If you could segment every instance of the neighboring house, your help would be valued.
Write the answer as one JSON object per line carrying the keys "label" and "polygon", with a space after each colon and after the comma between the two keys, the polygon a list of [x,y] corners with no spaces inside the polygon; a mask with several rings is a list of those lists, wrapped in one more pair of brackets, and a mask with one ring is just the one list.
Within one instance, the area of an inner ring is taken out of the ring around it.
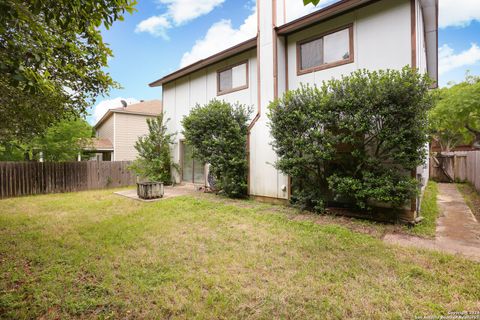
{"label": "neighboring house", "polygon": [[[269,102],[283,94],[286,90],[297,89],[301,83],[320,84],[324,80],[349,74],[358,69],[400,69],[407,65],[418,68],[422,72],[426,72],[437,82],[438,58],[437,50],[438,0],[343,0],[293,21],[286,21],[287,12],[284,0],[257,0],[258,32],[256,37],[169,74],[149,85],[153,87],[162,86],[162,99],[167,117],[171,118],[168,130],[178,133],[174,147],[174,159],[183,169],[177,180],[204,183],[203,167],[191,159],[189,148],[184,145],[181,133],[181,120],[197,103],[204,104],[214,98],[255,106],[257,111],[250,125],[248,140],[249,162],[249,194],[257,198],[269,199],[286,199],[290,197],[289,178],[273,167],[277,157],[270,144],[271,138],[267,124],[266,110]],[[417,178],[427,181],[428,165],[417,169]],[[411,213],[416,218],[417,204],[412,202]]]}
{"label": "neighboring house", "polygon": [[162,111],[162,102],[159,100],[151,100],[129,105],[122,107],[108,110],[106,114],[95,124],[96,137],[93,141],[90,150],[96,153],[97,160],[110,161],[119,161],[134,160],[137,156],[137,152],[134,146],[139,137],[148,134],[148,127],[146,120],[159,115]]}
{"label": "neighboring house", "polygon": [[[106,138],[92,138],[86,141],[87,145],[83,147],[83,151],[89,156],[91,155],[90,160],[105,161],[113,161],[112,157],[113,153],[113,145],[110,139]],[[83,159],[79,153],[78,157],[78,161],[81,161]]]}

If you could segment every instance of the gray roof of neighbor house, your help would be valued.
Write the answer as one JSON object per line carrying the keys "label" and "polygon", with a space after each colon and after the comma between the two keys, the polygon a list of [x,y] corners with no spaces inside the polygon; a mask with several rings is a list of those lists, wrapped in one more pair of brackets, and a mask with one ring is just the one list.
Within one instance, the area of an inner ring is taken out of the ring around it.
{"label": "gray roof of neighbor house", "polygon": [[142,101],[138,103],[127,105],[127,107],[121,107],[117,108],[109,109],[105,114],[94,126],[95,130],[97,128],[105,121],[114,113],[120,113],[137,115],[154,116],[159,115],[162,111],[162,100],[150,100],[148,101]]}

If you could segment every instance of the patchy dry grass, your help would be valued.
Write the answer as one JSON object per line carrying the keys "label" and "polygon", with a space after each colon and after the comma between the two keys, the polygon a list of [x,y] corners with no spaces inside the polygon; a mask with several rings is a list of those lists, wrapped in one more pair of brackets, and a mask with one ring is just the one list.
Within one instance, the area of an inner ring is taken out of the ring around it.
{"label": "patchy dry grass", "polygon": [[110,190],[18,198],[0,201],[0,318],[195,318],[204,319],[221,318],[256,319],[289,318],[304,319],[351,318],[386,319],[412,318],[416,315],[440,315],[449,311],[476,310],[480,308],[480,265],[454,256],[386,245],[374,236],[356,232],[335,223],[333,219],[320,224],[300,218],[290,209],[245,201],[241,202],[217,201],[211,196],[171,198],[154,203],[141,203],[113,195]]}
{"label": "patchy dry grass", "polygon": [[457,187],[460,192],[463,196],[467,205],[469,206],[475,216],[476,216],[477,220],[480,220],[480,195],[471,184],[467,183],[462,183],[464,184],[457,184]]}

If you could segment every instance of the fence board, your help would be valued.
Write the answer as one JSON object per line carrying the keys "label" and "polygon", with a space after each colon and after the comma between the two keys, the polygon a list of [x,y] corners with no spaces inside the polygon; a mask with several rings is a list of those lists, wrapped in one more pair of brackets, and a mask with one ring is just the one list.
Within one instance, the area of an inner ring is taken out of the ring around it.
{"label": "fence board", "polygon": [[113,187],[119,187],[131,185],[135,184],[135,175],[127,168],[132,162],[126,161],[111,162],[109,161],[99,162],[93,161],[91,162],[66,162],[62,163],[18,162],[0,162],[0,199],[5,198],[26,195],[65,192],[70,192]]}
{"label": "fence board", "polygon": [[470,182],[480,193],[480,151],[462,151],[460,152],[441,153],[444,157],[443,163],[444,169],[443,171],[432,156],[430,163],[430,176],[434,181],[448,182],[449,180],[445,172],[452,176],[452,180],[462,182]]}

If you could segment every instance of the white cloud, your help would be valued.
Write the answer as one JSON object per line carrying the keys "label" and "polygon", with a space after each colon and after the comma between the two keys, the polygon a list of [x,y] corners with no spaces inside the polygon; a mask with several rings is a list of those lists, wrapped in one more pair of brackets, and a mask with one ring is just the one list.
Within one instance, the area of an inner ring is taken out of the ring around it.
{"label": "white cloud", "polygon": [[[238,28],[233,28],[231,20],[223,19],[213,24],[208,30],[204,37],[196,41],[193,47],[187,52],[183,56],[181,60],[180,66],[183,67],[240,43],[249,39],[255,36],[257,31],[257,21],[256,6],[253,2],[252,12]],[[286,0],[286,17],[288,22],[326,6],[339,0],[323,0],[316,7],[310,4],[304,7],[302,0]]]}
{"label": "white cloud", "polygon": [[450,26],[463,27],[468,26],[472,21],[476,20],[480,21],[480,5],[479,0],[439,0],[439,28],[445,28]]}
{"label": "white cloud", "polygon": [[94,124],[98,122],[105,113],[110,109],[111,109],[122,107],[121,99],[126,101],[128,105],[140,102],[140,101],[134,98],[128,98],[116,97],[118,98],[104,100],[97,104],[93,109],[93,122]]}
{"label": "white cloud", "polygon": [[445,44],[439,48],[439,74],[443,74],[447,72],[458,68],[475,64],[480,62],[480,48],[476,43],[472,43],[470,48],[466,50],[456,54],[452,48],[446,44]]}
{"label": "white cloud", "polygon": [[136,27],[135,32],[147,32],[155,36],[159,36],[167,40],[168,40],[168,36],[166,30],[171,27],[169,20],[164,16],[153,16],[149,18],[140,22]]}
{"label": "white cloud", "polygon": [[204,37],[204,38],[197,40],[191,50],[185,53],[182,57],[180,65],[182,67],[204,58],[247,40],[255,36],[257,31],[257,20],[256,9],[252,14],[248,16],[241,26],[237,29],[233,28],[232,25],[231,20],[221,20],[213,24],[209,29]]}
{"label": "white cloud", "polygon": [[178,26],[186,23],[196,18],[209,13],[217,6],[222,4],[225,0],[158,0],[160,4],[166,5],[167,9],[166,12],[160,15],[150,17],[140,22],[137,26],[135,32],[147,32],[155,36],[159,36],[167,40],[168,40],[167,30],[174,26]]}
{"label": "white cloud", "polygon": [[210,12],[217,6],[223,3],[226,0],[160,0],[159,2],[163,4],[167,5],[167,15],[174,21],[176,25],[179,25],[194,19]]}

